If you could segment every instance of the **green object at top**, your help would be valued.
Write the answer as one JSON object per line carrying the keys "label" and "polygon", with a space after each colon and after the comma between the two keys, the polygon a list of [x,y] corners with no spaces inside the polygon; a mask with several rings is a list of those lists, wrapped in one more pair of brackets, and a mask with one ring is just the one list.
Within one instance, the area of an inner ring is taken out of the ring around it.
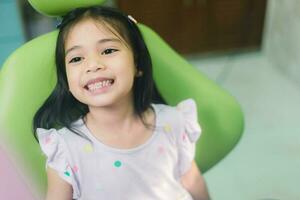
{"label": "green object at top", "polygon": [[53,16],[57,17],[58,16],[62,16],[68,12],[75,8],[81,7],[85,7],[95,5],[99,5],[103,4],[106,0],[28,0],[31,5],[39,12],[45,15],[49,16]]}

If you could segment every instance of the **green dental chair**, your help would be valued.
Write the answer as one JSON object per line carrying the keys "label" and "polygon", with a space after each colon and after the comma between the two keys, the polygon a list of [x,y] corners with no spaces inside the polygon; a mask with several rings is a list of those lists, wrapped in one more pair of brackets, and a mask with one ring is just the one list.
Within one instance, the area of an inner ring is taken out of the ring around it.
{"label": "green dental chair", "polygon": [[[35,113],[54,88],[56,81],[55,64],[54,59],[55,43],[58,31],[56,30],[28,42],[11,54],[4,64],[0,72],[0,140],[4,141],[17,165],[30,186],[30,190],[41,194],[45,192],[46,188],[45,159],[31,131],[32,120]],[[203,173],[215,165],[231,151],[240,139],[244,127],[243,114],[239,104],[230,94],[204,75],[168,46],[158,35],[145,25],[139,24],[140,29],[145,39],[152,58],[154,78],[158,89],[166,102],[170,105],[175,105],[180,101],[187,98],[192,98],[197,102],[198,110],[198,118],[203,132],[196,149],[196,162]],[[49,1],[41,0],[29,0],[33,7],[40,12],[49,16],[60,16],[73,8],[98,4],[102,4],[105,0],[53,0]]]}

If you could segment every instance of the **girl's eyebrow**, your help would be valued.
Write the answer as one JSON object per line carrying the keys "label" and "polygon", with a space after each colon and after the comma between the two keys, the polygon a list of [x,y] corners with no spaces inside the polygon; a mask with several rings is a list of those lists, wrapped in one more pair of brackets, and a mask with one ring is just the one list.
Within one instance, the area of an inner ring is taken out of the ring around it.
{"label": "girl's eyebrow", "polygon": [[[119,39],[115,38],[106,38],[99,40],[97,43],[101,44],[109,42],[114,42],[121,43],[121,41]],[[67,57],[67,54],[76,49],[82,48],[81,47],[80,45],[76,45],[72,47],[67,50],[66,50],[65,54]]]}
{"label": "girl's eyebrow", "polygon": [[75,46],[74,46],[70,48],[67,50],[66,49],[65,56],[67,56],[67,54],[76,49],[78,49],[82,47],[77,45]]}
{"label": "girl's eyebrow", "polygon": [[101,44],[103,43],[108,42],[114,42],[121,43],[121,41],[119,39],[115,38],[104,38],[106,39],[102,39],[97,42]]}

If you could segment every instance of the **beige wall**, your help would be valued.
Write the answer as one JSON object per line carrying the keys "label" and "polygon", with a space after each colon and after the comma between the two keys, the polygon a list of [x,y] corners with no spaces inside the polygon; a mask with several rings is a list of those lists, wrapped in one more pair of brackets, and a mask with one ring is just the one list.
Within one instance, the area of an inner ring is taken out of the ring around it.
{"label": "beige wall", "polygon": [[295,81],[300,85],[300,0],[269,0],[268,5],[266,19],[266,23],[264,39],[264,50],[268,58],[277,68],[281,70],[284,75],[288,76],[291,80]]}

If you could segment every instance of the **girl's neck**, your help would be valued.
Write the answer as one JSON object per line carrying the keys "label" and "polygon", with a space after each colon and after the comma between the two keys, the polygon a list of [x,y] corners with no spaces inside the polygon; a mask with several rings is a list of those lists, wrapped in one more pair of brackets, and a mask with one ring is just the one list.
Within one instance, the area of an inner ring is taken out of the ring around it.
{"label": "girl's neck", "polygon": [[107,145],[115,148],[124,149],[129,149],[140,145],[145,143],[149,139],[153,133],[153,130],[146,127],[143,121],[147,124],[151,125],[155,125],[155,114],[153,110],[149,109],[143,113],[143,120],[134,113],[133,105],[131,106],[124,106],[112,109],[91,109],[89,113],[86,115],[85,120],[86,125],[92,135],[97,139],[103,143]]}
{"label": "girl's neck", "polygon": [[116,126],[120,128],[125,126],[129,123],[136,120],[138,118],[134,112],[134,110],[133,103],[129,102],[127,103],[123,102],[123,103],[124,104],[111,107],[103,107],[99,108],[95,107],[91,107],[89,108],[89,112],[86,116],[86,121],[96,125],[97,125],[98,128],[106,129],[106,127],[114,127]]}

